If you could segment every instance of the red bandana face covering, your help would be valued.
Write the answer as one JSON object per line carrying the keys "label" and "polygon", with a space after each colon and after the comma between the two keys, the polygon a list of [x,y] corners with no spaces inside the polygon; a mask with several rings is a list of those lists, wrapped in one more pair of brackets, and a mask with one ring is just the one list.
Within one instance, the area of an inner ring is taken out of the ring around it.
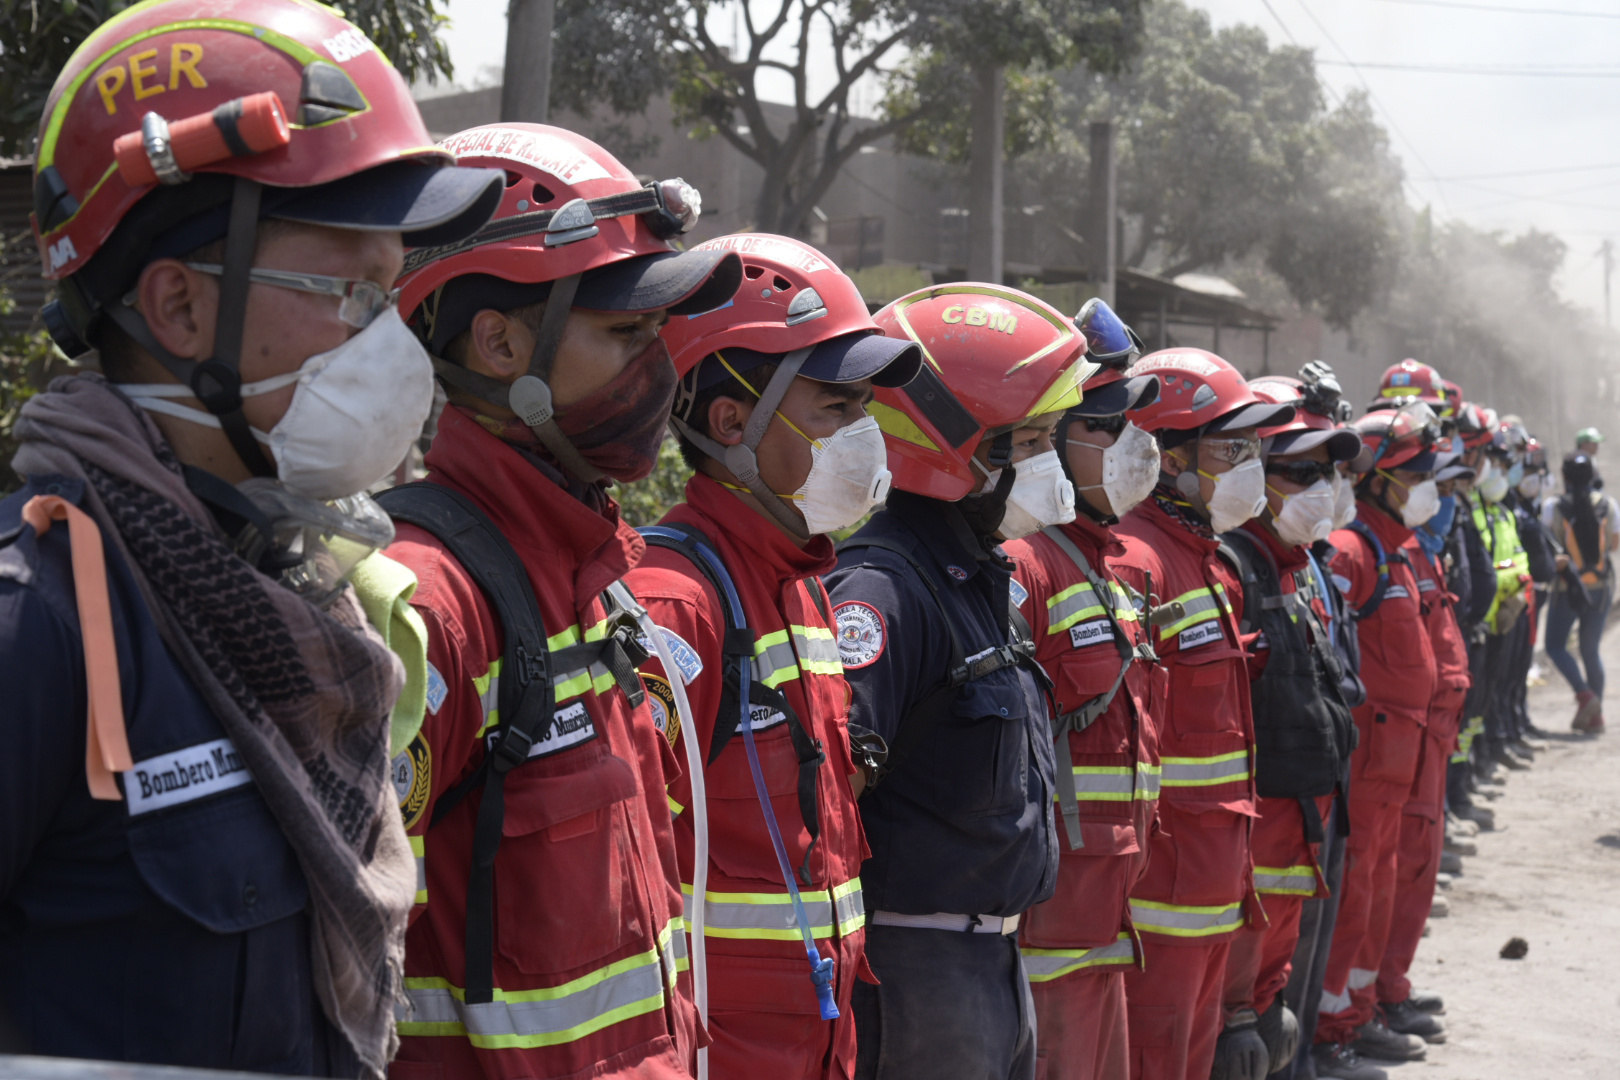
{"label": "red bandana face covering", "polygon": [[665,343],[657,338],[644,351],[633,359],[611,382],[566,408],[557,410],[556,423],[588,463],[620,482],[632,482],[647,477],[654,467],[677,386],[677,376]]}

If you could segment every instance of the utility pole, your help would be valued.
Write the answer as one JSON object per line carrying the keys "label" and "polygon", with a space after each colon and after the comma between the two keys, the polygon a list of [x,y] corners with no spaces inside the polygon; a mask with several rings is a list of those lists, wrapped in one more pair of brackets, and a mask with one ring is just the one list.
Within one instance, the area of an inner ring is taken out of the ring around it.
{"label": "utility pole", "polygon": [[1118,241],[1115,143],[1113,125],[1109,120],[1090,123],[1089,220],[1084,232],[1090,254],[1090,281],[1094,293],[1112,308],[1116,304],[1115,270],[1118,260]]}
{"label": "utility pole", "polygon": [[549,88],[552,66],[552,41],[555,13],[555,0],[510,0],[500,112],[501,121],[546,123],[549,115]]}
{"label": "utility pole", "polygon": [[1614,248],[1612,240],[1604,240],[1597,253],[1603,262],[1605,305],[1605,327],[1612,329],[1612,310],[1610,286],[1614,262]]}
{"label": "utility pole", "polygon": [[968,271],[969,279],[1001,285],[1004,277],[1003,165],[1005,138],[1005,67],[986,63],[974,70],[976,96],[972,105],[970,163]]}

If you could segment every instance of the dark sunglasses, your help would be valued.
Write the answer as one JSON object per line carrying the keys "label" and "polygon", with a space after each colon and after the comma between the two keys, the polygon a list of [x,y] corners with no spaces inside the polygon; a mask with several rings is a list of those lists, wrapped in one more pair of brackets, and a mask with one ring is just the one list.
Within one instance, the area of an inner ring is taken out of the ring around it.
{"label": "dark sunglasses", "polygon": [[1319,480],[1331,480],[1337,471],[1335,463],[1310,460],[1285,460],[1274,462],[1267,462],[1265,469],[1266,473],[1281,476],[1293,483],[1302,486],[1308,486]]}
{"label": "dark sunglasses", "polygon": [[1090,432],[1101,432],[1113,435],[1118,435],[1124,430],[1127,420],[1125,414],[1121,413],[1109,416],[1091,417],[1083,417],[1086,430]]}

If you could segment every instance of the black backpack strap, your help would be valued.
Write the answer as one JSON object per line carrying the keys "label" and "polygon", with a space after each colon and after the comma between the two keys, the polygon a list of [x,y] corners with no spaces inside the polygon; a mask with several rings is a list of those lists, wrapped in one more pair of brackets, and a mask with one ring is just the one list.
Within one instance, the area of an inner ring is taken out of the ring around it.
{"label": "black backpack strap", "polygon": [[[803,884],[810,884],[809,859],[819,836],[819,769],[826,760],[825,746],[813,736],[783,691],[757,681],[753,665],[754,637],[744,621],[743,611],[733,611],[727,596],[736,590],[720,576],[723,566],[712,544],[700,530],[684,524],[663,524],[640,530],[647,544],[680,553],[700,571],[714,590],[726,621],[722,647],[722,695],[706,762],[712,765],[737,732],[742,719],[737,689],[739,678],[748,677],[750,709],[757,705],[783,713],[798,763],[797,801],[810,841],[797,872]],[[823,600],[818,582],[811,578],[804,582],[819,610]],[[712,560],[704,556],[704,547],[715,556]]]}
{"label": "black backpack strap", "polygon": [[1376,612],[1381,605],[1388,590],[1390,578],[1389,571],[1390,560],[1382,543],[1365,523],[1358,519],[1352,521],[1349,527],[1363,537],[1372,549],[1375,555],[1378,577],[1372,594],[1365,604],[1355,608],[1355,616],[1358,621],[1364,620]]}
{"label": "black backpack strap", "polygon": [[505,775],[526,760],[530,749],[548,735],[556,717],[552,669],[542,617],[526,571],[512,547],[485,514],[468,498],[439,484],[417,483],[386,490],[377,499],[393,519],[415,525],[435,536],[471,576],[494,607],[503,632],[504,652],[498,695],[501,723],[480,767],[435,807],[434,824],[473,787],[484,785],[477,812],[467,898],[465,1000],[470,1005],[493,1001],[493,868],[502,833]]}

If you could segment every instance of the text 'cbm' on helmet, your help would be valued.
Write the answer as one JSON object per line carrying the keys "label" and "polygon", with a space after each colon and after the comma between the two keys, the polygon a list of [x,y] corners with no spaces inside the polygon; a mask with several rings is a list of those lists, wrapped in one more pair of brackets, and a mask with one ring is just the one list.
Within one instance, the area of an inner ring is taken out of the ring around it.
{"label": "text 'cbm' on helmet", "polygon": [[[756,450],[785,394],[797,376],[829,383],[851,383],[869,379],[877,386],[895,388],[909,382],[921,366],[921,350],[912,342],[889,338],[872,318],[857,285],[820,251],[798,240],[772,234],[733,234],[707,241],[693,251],[735,253],[743,269],[734,295],[712,311],[670,318],[660,332],[682,381],[669,422],[680,436],[726,467],[786,529],[795,535],[808,536],[803,519],[788,509],[759,476]],[[747,384],[759,395],[740,442],[726,448],[704,433],[705,419],[692,415],[693,404],[703,392],[766,363],[776,367],[765,385]]]}
{"label": "text 'cbm' on helmet", "polygon": [[[565,129],[539,124],[503,123],[470,129],[448,138],[442,145],[464,163],[502,170],[507,181],[494,219],[470,237],[409,252],[400,282],[402,311],[428,347],[441,380],[472,397],[516,412],[566,471],[589,483],[604,475],[585,461],[556,424],[549,383],[553,361],[570,311],[576,307],[600,311],[693,313],[724,304],[735,291],[742,270],[735,256],[723,251],[677,251],[670,241],[696,224],[701,208],[699,192],[679,179],[643,185],[614,157],[592,141]],[[527,372],[509,386],[444,358],[444,351],[482,309],[506,310],[546,301]]]}
{"label": "text 'cbm' on helmet", "polygon": [[[326,6],[294,0],[153,0],[133,6],[105,22],[82,43],[61,71],[47,99],[34,160],[33,223],[46,277],[59,280],[58,297],[45,311],[45,323],[62,349],[75,356],[97,342],[106,317],[196,393],[221,422],[243,462],[260,474],[275,475],[241,415],[237,365],[248,281],[259,219],[271,218],[351,229],[403,232],[407,243],[435,243],[467,234],[487,220],[499,194],[498,174],[455,168],[452,154],[433,146],[403,79],[363,33]],[[203,362],[183,361],[158,345],[136,308],[121,302],[149,261],[183,255],[222,238],[226,240],[213,357]]]}
{"label": "text 'cbm' on helmet", "polygon": [[1361,442],[1356,433],[1341,425],[1326,409],[1319,411],[1310,407],[1309,388],[1300,379],[1281,375],[1267,375],[1250,380],[1249,386],[1259,399],[1277,405],[1294,406],[1294,415],[1282,423],[1260,427],[1257,433],[1266,443],[1268,456],[1282,456],[1302,454],[1324,445],[1331,461],[1340,462],[1353,460],[1361,452]]}
{"label": "text 'cbm' on helmet", "polygon": [[1433,366],[1408,357],[1391,366],[1383,373],[1374,407],[1381,409],[1396,408],[1414,401],[1420,401],[1428,405],[1439,416],[1448,416],[1452,406],[1448,399],[1445,380]]}
{"label": "text 'cbm' on helmet", "polygon": [[[917,342],[925,360],[915,378],[901,389],[879,388],[869,409],[884,431],[895,488],[946,501],[959,500],[982,483],[970,460],[983,440],[1012,431],[1034,417],[1066,411],[1082,401],[1081,383],[1098,368],[1084,359],[1088,344],[1070,319],[1039,299],[1014,289],[983,283],[952,283],[919,290],[893,301],[873,317],[889,336]],[[991,469],[1007,463],[992,461]]]}
{"label": "text 'cbm' on helmet", "polygon": [[1156,375],[1160,385],[1158,398],[1130,414],[1133,423],[1159,435],[1161,445],[1170,448],[1203,434],[1284,424],[1293,417],[1294,407],[1266,402],[1256,395],[1240,372],[1221,357],[1201,349],[1179,348],[1158,351],[1142,358],[1127,371],[1130,376]]}

